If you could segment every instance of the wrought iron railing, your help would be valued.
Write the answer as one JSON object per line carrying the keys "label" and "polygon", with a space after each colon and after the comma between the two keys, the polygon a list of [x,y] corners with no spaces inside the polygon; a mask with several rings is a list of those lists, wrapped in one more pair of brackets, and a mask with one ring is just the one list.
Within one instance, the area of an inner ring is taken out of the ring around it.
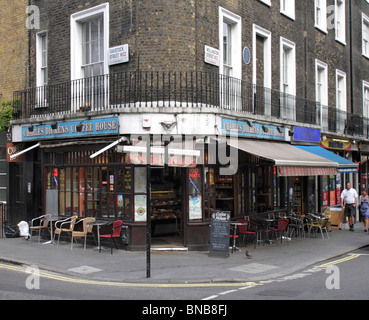
{"label": "wrought iron railing", "polygon": [[161,108],[165,107],[182,108],[213,108],[232,111],[247,114],[259,115],[281,120],[289,120],[294,123],[320,126],[323,130],[346,134],[368,136],[368,119],[330,107],[321,105],[317,102],[256,85],[237,79],[209,72],[178,72],[137,71],[115,73],[76,80],[39,87],[35,87],[14,92],[14,119],[23,119],[91,111],[98,112],[108,110],[130,108]]}

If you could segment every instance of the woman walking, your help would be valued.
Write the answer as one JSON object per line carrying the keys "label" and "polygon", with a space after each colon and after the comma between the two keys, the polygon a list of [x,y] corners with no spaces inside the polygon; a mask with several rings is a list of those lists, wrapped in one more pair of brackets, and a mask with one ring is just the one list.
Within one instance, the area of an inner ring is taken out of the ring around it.
{"label": "woman walking", "polygon": [[364,219],[364,232],[368,232],[369,220],[369,199],[368,195],[366,191],[363,191],[362,194],[361,199],[360,212],[362,215]]}

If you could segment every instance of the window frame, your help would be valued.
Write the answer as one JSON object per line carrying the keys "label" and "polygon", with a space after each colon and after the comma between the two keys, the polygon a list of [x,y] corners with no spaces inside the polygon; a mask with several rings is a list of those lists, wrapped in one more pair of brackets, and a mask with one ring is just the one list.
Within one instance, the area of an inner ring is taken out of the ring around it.
{"label": "window frame", "polygon": [[[346,45],[346,11],[345,0],[335,0],[335,40],[343,44],[344,45]],[[339,28],[338,24],[339,20],[341,22]],[[341,10],[339,8],[340,6]]]}
{"label": "window frame", "polygon": [[231,67],[233,73],[229,76],[239,79],[242,79],[242,18],[238,15],[237,15],[226,9],[219,7],[219,38],[220,58],[219,74],[224,75],[224,66],[225,68],[224,59],[223,34],[223,23],[228,23],[226,24],[232,25],[231,31],[232,55],[231,59],[232,65],[227,67]]}
{"label": "window frame", "polygon": [[[284,15],[292,20],[295,20],[295,0],[280,0],[280,13]],[[285,6],[283,5],[285,2]]]}
{"label": "window frame", "polygon": [[[327,25],[327,4],[326,0],[314,0],[314,20],[315,28],[316,28],[324,33],[328,34]],[[318,16],[317,9],[318,11],[318,7],[320,11],[320,15]],[[320,20],[318,20],[319,16],[320,16]]]}
{"label": "window frame", "polygon": [[107,53],[109,48],[109,3],[107,2],[100,5],[78,12],[71,14],[71,27],[70,25],[71,32],[70,44],[71,62],[71,80],[81,79],[85,76],[83,75],[82,60],[82,22],[92,20],[96,17],[103,16],[104,32],[104,52],[105,54],[104,59],[103,70],[103,74],[108,74],[109,70]]}
{"label": "window frame", "polygon": [[[363,12],[362,15],[362,51],[362,55],[367,58],[369,58],[369,19]],[[366,34],[367,35],[366,39],[364,37],[364,27],[368,28],[367,29]],[[365,46],[364,41],[365,40],[366,40],[366,44]]]}

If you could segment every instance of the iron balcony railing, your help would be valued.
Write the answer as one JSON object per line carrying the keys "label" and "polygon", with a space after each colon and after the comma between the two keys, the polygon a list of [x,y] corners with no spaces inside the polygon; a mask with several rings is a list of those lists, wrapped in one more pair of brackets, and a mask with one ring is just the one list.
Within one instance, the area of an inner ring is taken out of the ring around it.
{"label": "iron balcony railing", "polygon": [[315,101],[299,97],[249,83],[245,81],[209,72],[179,72],[138,71],[114,73],[39,87],[35,87],[14,92],[14,119],[24,119],[81,112],[95,112],[131,108],[160,108],[164,107],[185,108],[211,108],[248,114],[264,116],[280,120],[289,120],[297,124],[306,124],[319,126],[325,131],[354,135],[368,136],[368,119],[361,116],[340,111],[335,108],[324,106]]}

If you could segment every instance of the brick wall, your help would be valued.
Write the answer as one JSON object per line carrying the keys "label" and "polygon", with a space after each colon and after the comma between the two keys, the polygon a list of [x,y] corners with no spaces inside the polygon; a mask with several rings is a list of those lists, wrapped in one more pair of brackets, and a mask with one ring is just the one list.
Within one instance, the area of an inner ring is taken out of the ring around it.
{"label": "brick wall", "polygon": [[11,100],[13,95],[13,91],[26,87],[28,67],[28,31],[26,27],[26,20],[28,16],[26,13],[27,0],[4,0],[0,2],[0,89],[0,101],[7,100]]}
{"label": "brick wall", "polygon": [[[130,52],[130,62],[110,67],[110,72],[126,70],[149,70],[166,71],[170,70],[218,72],[218,68],[204,63],[204,45],[219,48],[219,7],[222,7],[242,17],[242,48],[246,46],[252,51],[252,29],[255,24],[270,31],[272,35],[272,88],[280,91],[280,37],[285,38],[295,43],[296,53],[296,96],[316,100],[315,85],[315,58],[328,64],[329,106],[336,106],[336,69],[345,72],[347,77],[347,94],[349,95],[350,82],[349,11],[349,1],[346,0],[346,46],[336,41],[334,29],[324,33],[314,27],[314,1],[296,1],[295,20],[291,19],[280,13],[280,1],[272,0],[272,6],[268,6],[257,0],[242,1],[234,0],[191,0],[187,1],[173,0],[169,1],[157,0],[136,1],[128,0],[111,0],[110,5],[110,47],[128,43]],[[70,14],[104,3],[104,1],[93,0],[88,2],[72,0],[61,3],[57,1],[36,0],[41,12],[41,30],[48,30],[49,38],[49,83],[68,81],[70,77]],[[362,92],[360,82],[369,74],[368,59],[361,56],[361,11],[365,11],[369,17],[369,6],[365,1],[353,0],[355,10],[354,29],[355,74],[354,81],[356,100],[361,103]],[[252,83],[253,66],[252,59],[250,64],[242,63],[242,79]],[[32,62],[31,67],[33,83],[35,69],[34,64],[35,32],[32,32],[31,43]],[[327,0],[327,6],[334,5],[335,0]],[[356,107],[355,112],[362,112],[361,107]],[[348,95],[347,102],[351,101]]]}

